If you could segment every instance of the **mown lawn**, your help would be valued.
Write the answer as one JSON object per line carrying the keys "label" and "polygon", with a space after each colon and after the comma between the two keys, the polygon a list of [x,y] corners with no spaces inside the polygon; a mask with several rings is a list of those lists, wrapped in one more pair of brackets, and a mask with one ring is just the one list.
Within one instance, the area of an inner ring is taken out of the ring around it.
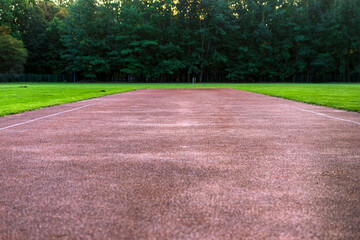
{"label": "mown lawn", "polygon": [[106,83],[102,84],[94,83],[82,83],[78,84],[70,83],[8,83],[4,84],[0,84],[0,116],[8,115],[55,105],[61,104],[123,92],[139,89],[160,88],[231,88],[260,93],[308,103],[326,106],[353,111],[360,112],[360,84],[197,84],[193,85],[189,84],[118,84]]}
{"label": "mown lawn", "polygon": [[245,84],[236,88],[239,89],[274,96],[289,99],[301,102],[331,107],[351,111],[360,112],[360,82],[355,84]]}

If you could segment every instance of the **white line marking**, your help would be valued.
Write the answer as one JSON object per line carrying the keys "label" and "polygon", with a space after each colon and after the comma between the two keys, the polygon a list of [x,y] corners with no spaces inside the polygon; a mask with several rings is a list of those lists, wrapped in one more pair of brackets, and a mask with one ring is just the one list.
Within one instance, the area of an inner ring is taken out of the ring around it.
{"label": "white line marking", "polygon": [[360,122],[353,121],[341,118],[334,117],[326,114],[316,112],[308,110],[306,110],[301,108],[295,107],[292,106],[292,107],[302,111],[313,113],[319,115],[333,119],[352,123],[359,125],[360,125]]}
{"label": "white line marking", "polygon": [[76,108],[64,111],[49,115],[34,119],[23,122],[16,124],[15,124],[1,128],[0,127],[0,131],[3,130],[7,129],[21,125],[22,125],[33,122],[43,119],[58,115],[69,112],[81,109],[87,107],[97,104],[98,103],[93,103],[95,104],[91,104]]}

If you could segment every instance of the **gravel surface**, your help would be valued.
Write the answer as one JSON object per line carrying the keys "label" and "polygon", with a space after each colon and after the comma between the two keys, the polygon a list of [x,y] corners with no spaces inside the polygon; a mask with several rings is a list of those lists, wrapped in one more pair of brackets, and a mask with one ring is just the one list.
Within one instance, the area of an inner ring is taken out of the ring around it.
{"label": "gravel surface", "polygon": [[150,89],[124,93],[0,118],[0,239],[239,239],[360,239],[360,123],[360,114],[305,104],[267,96],[230,89],[182,90],[154,90]]}

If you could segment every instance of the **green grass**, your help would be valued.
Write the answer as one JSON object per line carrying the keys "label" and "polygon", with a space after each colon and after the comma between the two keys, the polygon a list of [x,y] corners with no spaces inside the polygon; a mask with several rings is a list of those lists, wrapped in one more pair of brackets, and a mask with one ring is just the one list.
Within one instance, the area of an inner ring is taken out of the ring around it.
{"label": "green grass", "polygon": [[[160,88],[231,88],[260,93],[294,100],[302,102],[332,107],[351,111],[360,112],[360,84],[198,84],[194,85],[188,84],[113,84],[109,83],[103,84],[89,84],[83,83],[79,84],[69,83],[21,83],[19,84],[7,83],[5,84],[0,84],[0,116],[8,115],[55,105],[61,104],[123,92],[139,89]],[[27,86],[27,88],[20,88],[20,86]],[[101,92],[101,90],[106,90],[106,92]]]}
{"label": "green grass", "polygon": [[288,99],[306,103],[325,106],[340,109],[357,112],[360,112],[360,83],[354,84],[264,84],[244,85],[238,88],[244,90]]}

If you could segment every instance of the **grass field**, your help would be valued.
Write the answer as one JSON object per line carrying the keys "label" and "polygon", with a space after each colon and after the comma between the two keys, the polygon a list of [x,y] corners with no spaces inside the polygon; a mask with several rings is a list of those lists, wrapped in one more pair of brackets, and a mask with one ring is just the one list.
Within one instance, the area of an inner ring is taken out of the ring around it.
{"label": "grass field", "polygon": [[8,115],[41,108],[56,105],[118,93],[139,89],[160,88],[230,88],[260,93],[268,95],[290,99],[302,102],[332,107],[351,111],[360,112],[360,84],[198,84],[194,85],[188,84],[114,84],[110,83],[100,84],[93,83],[91,84],[83,83],[79,84],[69,83],[8,83],[6,84],[0,84],[0,116]]}

